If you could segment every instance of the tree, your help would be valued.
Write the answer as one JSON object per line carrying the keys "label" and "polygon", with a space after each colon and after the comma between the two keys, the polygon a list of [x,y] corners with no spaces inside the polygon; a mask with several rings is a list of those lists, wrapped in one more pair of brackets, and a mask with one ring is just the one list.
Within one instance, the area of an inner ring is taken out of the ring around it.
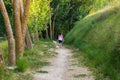
{"label": "tree", "polygon": [[23,46],[22,48],[23,44],[22,30],[20,18],[20,9],[19,0],[14,0],[13,2],[13,6],[14,18],[14,22],[15,36],[16,50],[16,56],[23,56]]}
{"label": "tree", "polygon": [[25,44],[25,37],[27,29],[27,25],[29,14],[30,2],[30,0],[25,0],[27,1],[23,4],[25,4],[24,8],[24,12],[22,18],[21,25],[22,23],[22,32],[23,42],[23,46],[22,46],[24,50]]}
{"label": "tree", "polygon": [[[24,22],[24,19],[23,18],[24,18],[24,16],[28,18],[28,15],[27,15],[28,14],[28,10],[26,14],[24,14],[25,4],[27,2],[25,0],[23,5],[23,0],[20,0],[20,18],[21,18],[21,21],[23,24],[27,26],[23,28],[26,29],[26,34],[24,36],[25,36],[25,44],[26,44],[26,48],[31,49],[34,47],[32,46],[32,41],[30,36],[29,30],[28,31],[27,24],[26,23],[28,21]],[[28,8],[30,6],[30,1],[29,2]],[[27,15],[27,16],[25,16],[25,15]],[[24,44],[23,47],[24,47]],[[23,23],[24,22],[24,23]],[[24,30],[25,31],[25,30]],[[23,33],[22,33],[23,34]],[[24,38],[24,37],[23,37]],[[24,40],[24,39],[23,40]]]}
{"label": "tree", "polygon": [[9,54],[8,59],[10,65],[15,65],[15,46],[14,41],[13,34],[11,26],[9,19],[8,14],[5,7],[3,0],[0,0],[0,7],[4,20],[4,21],[6,28],[7,35],[8,43],[9,51],[8,56]]}
{"label": "tree", "polygon": [[[58,32],[60,32],[64,34],[64,35],[73,28],[74,23],[80,19],[81,19],[87,15],[91,9],[92,8],[91,4],[92,6],[92,0],[53,0],[51,3],[52,12],[53,12],[51,19],[52,20],[51,22],[53,29],[53,35],[56,36],[57,36]],[[58,7],[59,6],[61,7]]]}
{"label": "tree", "polygon": [[19,57],[23,56],[24,49],[25,45],[25,38],[27,27],[28,18],[29,14],[30,0],[24,0],[24,7],[21,0],[14,0],[13,5],[14,10],[13,8],[14,12],[14,25],[15,31],[16,45],[16,55]]}
{"label": "tree", "polygon": [[37,33],[41,34],[42,30],[45,30],[49,28],[47,27],[46,28],[46,24],[48,26],[48,24],[50,20],[50,15],[48,14],[52,13],[50,11],[50,4],[51,0],[45,0],[47,1],[41,0],[31,0],[30,15],[29,25],[32,32],[35,33],[36,37],[38,34]]}
{"label": "tree", "polygon": [[33,47],[32,42],[28,28],[27,28],[26,32],[27,30],[25,39],[26,43],[26,48],[28,49],[32,49]]}

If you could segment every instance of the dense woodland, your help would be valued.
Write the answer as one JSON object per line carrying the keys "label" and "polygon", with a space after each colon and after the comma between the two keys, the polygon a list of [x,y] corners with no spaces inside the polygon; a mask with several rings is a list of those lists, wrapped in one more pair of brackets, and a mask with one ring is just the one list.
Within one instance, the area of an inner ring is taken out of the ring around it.
{"label": "dense woodland", "polygon": [[[24,57],[25,51],[34,49],[33,43],[34,44],[35,44],[40,40],[38,39],[49,40],[56,40],[57,38],[58,33],[61,32],[65,37],[65,43],[69,45],[73,45],[81,50],[86,53],[85,57],[89,57],[87,59],[92,63],[94,64],[89,64],[89,66],[95,67],[99,67],[96,69],[101,69],[97,72],[103,73],[102,77],[105,76],[109,77],[109,76],[113,75],[112,79],[110,76],[110,80],[119,80],[118,76],[120,75],[119,71],[120,65],[120,58],[118,53],[119,45],[117,45],[119,38],[117,37],[112,36],[113,33],[109,32],[110,31],[114,30],[118,30],[118,34],[119,34],[119,32],[120,28],[113,29],[114,26],[108,25],[113,23],[111,22],[113,22],[110,17],[109,20],[109,24],[104,25],[100,28],[96,25],[101,25],[105,23],[104,20],[110,16],[117,16],[113,14],[118,14],[119,17],[119,12],[120,12],[118,8],[120,1],[118,0],[0,0],[0,67],[4,68],[6,66],[16,66],[17,60],[23,57]],[[105,12],[103,12],[97,15],[98,11],[105,8],[109,6],[114,7],[116,7]],[[8,42],[7,47],[8,45],[7,49],[4,49],[4,44],[1,44],[5,41],[7,41]],[[106,57],[107,56],[109,60],[109,61],[104,64],[102,64],[106,59],[102,57]],[[3,56],[6,52],[3,50],[8,50],[7,54],[9,55]],[[108,26],[107,25],[111,26],[112,27],[106,29],[104,28]],[[119,36],[116,32],[115,36]],[[108,30],[108,34],[107,35],[106,30]],[[111,59],[111,57],[115,58],[116,59]],[[101,53],[98,56],[97,53]],[[105,56],[101,55],[105,53]],[[106,68],[110,66],[110,69]],[[103,80],[108,80],[106,79],[100,79]],[[107,39],[111,39],[109,40],[107,42]],[[112,70],[111,72],[108,70]],[[93,27],[97,26],[96,28]],[[110,55],[107,54],[110,53]],[[105,32],[106,34],[104,35]],[[117,54],[112,54],[115,53]],[[113,64],[115,65],[110,65]],[[105,70],[100,70],[103,69]]]}

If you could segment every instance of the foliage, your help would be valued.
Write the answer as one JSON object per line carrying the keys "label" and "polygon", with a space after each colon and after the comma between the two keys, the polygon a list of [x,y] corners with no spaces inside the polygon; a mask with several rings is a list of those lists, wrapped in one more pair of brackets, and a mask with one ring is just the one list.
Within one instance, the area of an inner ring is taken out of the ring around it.
{"label": "foliage", "polygon": [[52,25],[56,26],[55,27],[55,35],[56,37],[59,32],[60,32],[64,34],[65,36],[66,34],[66,33],[70,31],[74,26],[75,22],[82,19],[87,15],[90,13],[94,13],[93,12],[98,10],[110,4],[113,4],[113,1],[115,4],[115,1],[116,1],[117,4],[117,0],[59,0],[53,0],[51,3],[52,13],[53,11],[52,18]]}
{"label": "foliage", "polygon": [[[91,2],[93,1],[89,0],[54,0],[51,2],[52,12],[53,12],[52,19],[52,23],[54,26],[54,20],[55,22],[55,36],[60,32],[64,34],[64,35],[70,30],[73,28],[74,22],[82,18],[87,15],[92,7],[91,8],[92,3]],[[55,17],[55,21],[54,19]]]}
{"label": "foliage", "polygon": [[46,27],[45,25],[48,23],[49,19],[49,15],[51,14],[50,11],[50,5],[49,7],[51,0],[44,0],[46,1],[42,0],[31,0],[30,14],[29,26],[31,31],[33,32],[37,30],[41,31],[47,28]]}
{"label": "foliage", "polygon": [[118,0],[93,0],[93,3],[91,12],[93,12],[103,8],[107,6],[108,5],[113,4],[111,5],[116,5],[116,3],[119,3]]}

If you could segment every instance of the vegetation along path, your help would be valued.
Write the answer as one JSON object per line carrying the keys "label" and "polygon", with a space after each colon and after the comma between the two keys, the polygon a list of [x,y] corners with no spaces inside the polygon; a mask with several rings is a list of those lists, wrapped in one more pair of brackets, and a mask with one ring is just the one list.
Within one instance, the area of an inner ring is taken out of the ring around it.
{"label": "vegetation along path", "polygon": [[42,69],[43,72],[44,70],[44,73],[35,73],[34,78],[34,80],[94,80],[93,75],[92,77],[90,71],[88,71],[88,69],[82,66],[83,67],[77,67],[77,65],[73,65],[76,63],[74,63],[74,59],[72,57],[71,50],[67,49],[63,47],[63,48],[56,49],[56,52],[59,54],[52,60],[51,61],[51,65],[47,66]]}

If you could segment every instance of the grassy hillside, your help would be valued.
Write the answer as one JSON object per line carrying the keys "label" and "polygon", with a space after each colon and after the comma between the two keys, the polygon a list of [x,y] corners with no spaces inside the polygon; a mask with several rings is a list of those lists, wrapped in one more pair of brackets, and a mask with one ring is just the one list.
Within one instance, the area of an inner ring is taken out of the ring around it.
{"label": "grassy hillside", "polygon": [[77,22],[76,23],[74,28],[69,32],[65,38],[65,43],[68,44],[73,45],[78,48],[82,51],[85,58],[85,60],[89,66],[96,68],[94,71],[95,71],[97,78],[97,80],[120,80],[120,60],[120,8],[119,8],[120,6],[116,7],[107,7],[99,11],[94,14],[86,16],[84,19]]}

